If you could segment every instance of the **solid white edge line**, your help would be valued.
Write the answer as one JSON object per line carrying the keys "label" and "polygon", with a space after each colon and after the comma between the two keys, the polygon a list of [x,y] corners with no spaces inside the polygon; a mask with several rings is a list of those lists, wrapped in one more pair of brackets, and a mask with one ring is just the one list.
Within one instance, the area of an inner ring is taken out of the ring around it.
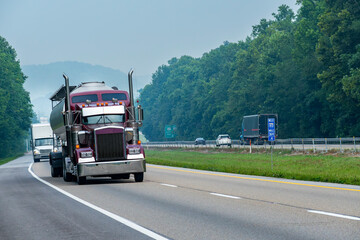
{"label": "solid white edge line", "polygon": [[97,211],[121,223],[137,231],[154,239],[161,240],[168,240],[168,239],[153,232],[131,221],[126,219],[94,205],[67,192],[40,178],[31,170],[33,163],[31,163],[28,169],[28,171],[34,178],[48,186],[65,195],[80,203]]}
{"label": "solid white edge line", "polygon": [[239,197],[228,195],[216,193],[209,193],[212,195],[223,197],[235,199],[242,199]]}
{"label": "solid white edge line", "polygon": [[330,216],[342,218],[347,219],[353,220],[360,221],[360,218],[356,217],[350,216],[339,214],[332,213],[320,211],[312,210],[308,210],[308,212],[313,213],[325,215]]}
{"label": "solid white edge line", "polygon": [[161,185],[165,186],[170,187],[176,188],[178,186],[169,184],[162,183]]}

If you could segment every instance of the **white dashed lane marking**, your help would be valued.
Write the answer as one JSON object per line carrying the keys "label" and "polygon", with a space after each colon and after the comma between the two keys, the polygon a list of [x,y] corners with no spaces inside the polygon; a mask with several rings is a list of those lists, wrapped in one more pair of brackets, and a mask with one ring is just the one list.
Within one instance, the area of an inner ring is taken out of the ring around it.
{"label": "white dashed lane marking", "polygon": [[333,213],[320,211],[312,210],[308,210],[308,212],[318,214],[330,216],[335,217],[347,219],[352,220],[360,221],[360,218],[358,217],[356,217],[345,215]]}
{"label": "white dashed lane marking", "polygon": [[211,195],[215,195],[216,196],[228,198],[235,199],[242,199],[240,197],[228,195],[216,193],[210,193]]}
{"label": "white dashed lane marking", "polygon": [[166,184],[162,183],[164,184],[160,184],[164,186],[176,188],[177,186],[176,185]]}

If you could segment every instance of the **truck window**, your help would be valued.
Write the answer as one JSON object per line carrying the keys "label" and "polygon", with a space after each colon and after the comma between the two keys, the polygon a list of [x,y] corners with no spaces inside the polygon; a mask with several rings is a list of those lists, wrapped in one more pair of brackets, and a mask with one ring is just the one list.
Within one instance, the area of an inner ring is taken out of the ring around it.
{"label": "truck window", "polygon": [[124,121],[124,115],[122,114],[117,114],[115,115],[99,115],[93,116],[83,117],[83,123],[86,125],[97,124],[101,124],[118,123],[123,123]]}
{"label": "truck window", "polygon": [[42,139],[35,139],[35,146],[49,146],[53,145],[53,139],[51,138],[44,138]]}
{"label": "truck window", "polygon": [[72,103],[85,103],[87,99],[88,100],[91,100],[91,102],[95,102],[98,101],[98,96],[95,94],[91,94],[87,95],[83,95],[77,96],[72,97]]}
{"label": "truck window", "polygon": [[112,101],[113,97],[114,98],[118,100],[127,100],[126,95],[127,94],[121,93],[103,93],[102,96],[102,100],[105,101]]}

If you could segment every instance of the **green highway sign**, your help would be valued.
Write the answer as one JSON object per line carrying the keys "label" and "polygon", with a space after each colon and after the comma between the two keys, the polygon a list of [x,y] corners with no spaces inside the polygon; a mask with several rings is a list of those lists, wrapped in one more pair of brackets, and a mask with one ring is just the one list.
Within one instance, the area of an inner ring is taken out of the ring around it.
{"label": "green highway sign", "polygon": [[165,138],[174,138],[176,135],[176,125],[165,125]]}

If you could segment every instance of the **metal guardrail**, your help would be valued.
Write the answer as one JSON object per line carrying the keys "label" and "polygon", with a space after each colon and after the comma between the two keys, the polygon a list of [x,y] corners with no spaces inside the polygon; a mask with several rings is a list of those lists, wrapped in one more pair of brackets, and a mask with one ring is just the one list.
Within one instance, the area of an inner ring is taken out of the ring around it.
{"label": "metal guardrail", "polygon": [[[277,139],[273,144],[273,149],[284,149],[301,151],[306,152],[329,152],[327,151],[342,152],[346,151],[355,152],[360,152],[360,137],[354,137],[350,138],[299,138],[281,139]],[[153,142],[148,142],[142,143],[144,147],[149,148],[154,147],[167,148],[171,147],[176,148],[217,148],[215,140],[207,140],[205,145],[195,145],[195,141],[175,141]],[[269,142],[266,142],[262,145],[258,145],[254,144],[250,145],[245,145],[239,140],[232,140],[232,148],[265,148],[265,149],[270,147]]]}

